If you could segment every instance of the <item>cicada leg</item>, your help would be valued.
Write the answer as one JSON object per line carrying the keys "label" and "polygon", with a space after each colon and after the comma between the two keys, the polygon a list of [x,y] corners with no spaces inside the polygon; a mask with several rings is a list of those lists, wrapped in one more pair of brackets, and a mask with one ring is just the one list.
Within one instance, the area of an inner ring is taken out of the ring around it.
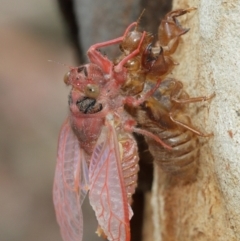
{"label": "cicada leg", "polygon": [[191,98],[183,99],[179,99],[173,96],[173,97],[170,99],[176,103],[180,104],[184,104],[197,102],[206,101],[210,100],[215,97],[216,94],[214,93],[209,96],[192,97]]}
{"label": "cicada leg", "polygon": [[91,62],[96,64],[102,68],[106,73],[110,73],[110,72],[112,69],[113,63],[108,58],[98,51],[98,49],[108,46],[112,45],[117,44],[123,41],[123,40],[132,27],[137,25],[137,22],[134,22],[128,26],[123,35],[123,36],[107,41],[100,43],[95,44],[91,46],[87,52],[88,57]]}
{"label": "cicada leg", "polygon": [[213,136],[213,133],[209,133],[205,134],[202,132],[189,125],[186,124],[178,120],[174,119],[172,111],[171,113],[170,111],[169,116],[171,120],[171,121],[180,126],[194,133],[199,136],[205,137],[209,137]]}
{"label": "cicada leg", "polygon": [[146,136],[154,140],[166,149],[171,150],[172,148],[172,147],[168,145],[164,142],[156,135],[149,131],[135,127],[135,122],[131,121],[133,120],[129,120],[124,123],[124,129],[129,132],[134,132],[140,134],[144,136]]}
{"label": "cicada leg", "polygon": [[184,34],[188,32],[189,30],[182,27],[176,18],[192,11],[197,9],[194,7],[186,9],[179,9],[171,12],[167,14],[161,22],[160,27],[159,25],[158,35],[159,43],[160,45],[165,47],[165,55],[169,55],[173,54],[178,46],[180,37]]}

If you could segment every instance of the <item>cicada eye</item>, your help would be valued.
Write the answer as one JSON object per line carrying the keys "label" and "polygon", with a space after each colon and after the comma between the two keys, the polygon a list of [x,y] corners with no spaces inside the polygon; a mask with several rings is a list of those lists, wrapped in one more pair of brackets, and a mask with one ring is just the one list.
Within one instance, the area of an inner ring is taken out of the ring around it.
{"label": "cicada eye", "polygon": [[99,94],[99,87],[97,85],[89,84],[85,87],[85,93],[87,97],[93,98],[97,98]]}
{"label": "cicada eye", "polygon": [[71,84],[69,82],[70,71],[68,71],[64,76],[64,83],[67,85]]}

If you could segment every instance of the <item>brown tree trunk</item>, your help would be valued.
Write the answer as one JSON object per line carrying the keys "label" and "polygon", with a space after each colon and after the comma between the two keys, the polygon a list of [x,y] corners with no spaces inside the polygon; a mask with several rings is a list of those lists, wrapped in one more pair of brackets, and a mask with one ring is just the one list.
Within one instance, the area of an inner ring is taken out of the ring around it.
{"label": "brown tree trunk", "polygon": [[215,92],[217,96],[209,103],[200,103],[192,105],[198,108],[198,114],[195,108],[191,115],[193,124],[206,132],[213,132],[214,136],[210,138],[200,138],[201,146],[199,160],[199,170],[195,181],[188,184],[182,184],[178,182],[169,182],[169,175],[163,172],[159,167],[155,166],[154,181],[152,200],[154,231],[154,241],[235,241],[240,240],[240,152],[239,144],[240,138],[240,109],[239,105],[240,99],[240,76],[240,16],[240,1],[196,0],[176,0],[173,5],[173,9],[193,7],[197,7],[196,11],[181,18],[181,25],[191,27],[190,32],[184,36],[180,48],[175,59],[181,64],[175,68],[173,75],[176,79],[181,80],[191,96],[202,96],[209,95]]}

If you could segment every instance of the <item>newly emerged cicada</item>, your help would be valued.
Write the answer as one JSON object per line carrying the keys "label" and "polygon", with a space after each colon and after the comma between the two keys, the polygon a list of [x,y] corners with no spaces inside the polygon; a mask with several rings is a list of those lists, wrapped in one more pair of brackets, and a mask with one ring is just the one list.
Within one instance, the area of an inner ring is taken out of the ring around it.
{"label": "newly emerged cicada", "polygon": [[[127,29],[124,35],[116,39],[94,45],[88,50],[89,64],[70,69],[63,82],[72,87],[69,97],[70,114],[62,127],[59,138],[57,163],[54,181],[53,197],[57,220],[61,230],[64,241],[82,241],[83,226],[81,205],[88,191],[89,199],[99,224],[98,234],[112,241],[130,241],[130,220],[133,214],[131,209],[132,195],[135,191],[137,179],[138,165],[138,151],[136,142],[131,132],[139,133],[154,139],[166,148],[171,148],[158,138],[148,131],[135,128],[136,122],[124,109],[124,104],[138,106],[156,90],[157,86],[146,92],[141,99],[121,95],[121,89],[126,80],[126,62],[138,54],[142,41],[139,42],[139,47],[128,55],[115,65],[105,56],[96,49],[121,42],[131,27],[137,23],[133,23]],[[146,37],[144,32],[142,38]]]}

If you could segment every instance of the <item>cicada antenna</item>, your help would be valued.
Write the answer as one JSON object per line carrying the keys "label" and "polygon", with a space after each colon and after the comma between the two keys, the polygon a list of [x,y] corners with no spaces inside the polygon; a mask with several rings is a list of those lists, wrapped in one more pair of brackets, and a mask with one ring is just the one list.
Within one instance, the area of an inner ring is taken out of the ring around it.
{"label": "cicada antenna", "polygon": [[135,27],[135,30],[137,30],[138,26],[143,15],[146,9],[144,8],[141,13],[136,22],[137,23]]}
{"label": "cicada antenna", "polygon": [[71,66],[67,65],[67,64],[56,61],[52,60],[49,60],[47,61],[53,63],[67,67],[70,69],[73,69],[75,67]]}

